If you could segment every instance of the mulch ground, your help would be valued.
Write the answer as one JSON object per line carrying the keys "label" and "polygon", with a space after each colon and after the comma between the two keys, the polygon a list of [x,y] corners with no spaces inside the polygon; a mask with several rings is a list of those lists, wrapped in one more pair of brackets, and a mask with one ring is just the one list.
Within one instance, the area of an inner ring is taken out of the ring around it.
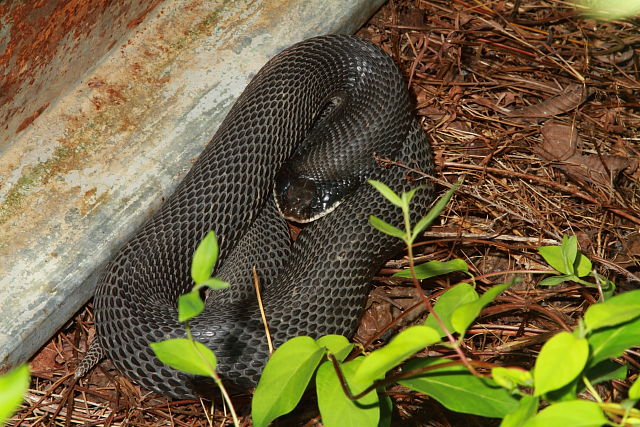
{"label": "mulch ground", "polygon": [[[443,215],[416,246],[418,261],[464,259],[476,277],[479,292],[516,276],[523,279],[485,309],[463,343],[468,357],[498,364],[530,368],[542,343],[556,332],[574,328],[587,307],[598,299],[598,289],[569,284],[553,287],[535,286],[549,269],[535,250],[541,245],[558,244],[564,234],[577,235],[581,251],[593,261],[595,269],[625,291],[640,285],[640,97],[640,36],[634,23],[622,21],[599,22],[580,16],[570,4],[553,1],[503,2],[396,0],[385,5],[358,34],[381,46],[402,67],[415,99],[415,111],[431,140],[437,163],[436,185],[442,192],[463,175],[464,183]],[[193,426],[230,423],[219,402],[181,401],[169,401],[129,383],[106,361],[77,384],[69,376],[85,351],[93,328],[90,303],[32,359],[33,382],[25,404],[12,425],[162,425]],[[418,309],[394,321],[418,300],[411,283],[388,277],[408,264],[403,258],[389,262],[379,275],[356,339],[365,343],[388,327],[393,329],[424,319],[426,312]],[[490,420],[450,412],[426,396],[398,387],[389,390],[396,407],[394,426],[498,425]],[[320,425],[312,394],[297,411],[276,425]],[[423,289],[435,298],[455,283],[459,276],[423,281]],[[619,381],[597,386],[605,400],[620,401],[629,384]],[[233,397],[244,424],[249,425],[250,393]],[[640,367],[640,354],[629,350],[618,362],[629,366],[635,378]],[[444,348],[431,350],[443,355],[451,354]]]}

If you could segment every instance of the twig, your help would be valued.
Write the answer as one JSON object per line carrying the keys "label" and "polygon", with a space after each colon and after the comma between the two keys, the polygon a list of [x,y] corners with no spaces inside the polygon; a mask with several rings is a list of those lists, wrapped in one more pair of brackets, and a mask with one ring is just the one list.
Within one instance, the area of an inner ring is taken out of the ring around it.
{"label": "twig", "polygon": [[604,208],[637,224],[640,224],[640,219],[626,212],[621,208],[604,205],[597,199],[587,194],[569,187],[537,176],[514,171],[504,170],[496,168],[487,167],[474,165],[449,162],[445,162],[443,166],[470,170],[474,170],[499,174],[505,176],[515,177],[523,179],[531,180],[557,190],[565,192],[589,202],[595,204]]}
{"label": "twig", "polygon": [[259,280],[257,272],[255,265],[252,267],[254,287],[256,291],[257,299],[262,320],[264,326],[269,350],[269,354],[272,354],[274,350],[266,316],[263,305],[261,296]]}

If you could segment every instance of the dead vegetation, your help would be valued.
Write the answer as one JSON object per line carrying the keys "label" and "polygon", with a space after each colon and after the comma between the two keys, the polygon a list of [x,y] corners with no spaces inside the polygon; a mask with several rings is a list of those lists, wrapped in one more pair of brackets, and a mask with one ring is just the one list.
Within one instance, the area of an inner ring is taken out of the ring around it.
{"label": "dead vegetation", "polygon": [[[420,261],[460,258],[468,262],[480,288],[500,283],[516,275],[524,279],[486,309],[465,340],[465,352],[473,359],[530,368],[541,343],[560,330],[571,330],[588,305],[598,300],[597,289],[568,284],[550,288],[535,287],[549,268],[536,253],[537,246],[559,243],[563,234],[577,234],[581,251],[590,257],[596,269],[624,290],[637,288],[640,281],[640,100],[640,37],[634,23],[618,21],[604,23],[582,18],[570,4],[553,1],[513,2],[487,2],[401,0],[387,3],[358,34],[385,48],[405,72],[416,101],[416,111],[431,138],[438,169],[437,183],[442,190],[463,175],[465,183],[437,225],[431,228],[416,249]],[[118,375],[106,361],[79,385],[64,377],[82,357],[91,328],[90,305],[32,359],[33,381],[26,405],[13,425],[206,425],[209,406],[196,402],[171,402],[140,389]],[[407,264],[401,259],[389,263],[381,273],[357,338],[364,343],[387,327],[396,328],[424,317],[424,310],[415,309],[398,321],[393,320],[418,302],[411,285],[387,276]],[[487,420],[450,413],[430,399],[398,387],[389,391],[397,406],[394,425],[487,425]],[[310,395],[308,403],[277,425],[317,425],[319,420]],[[616,380],[599,388],[605,399],[619,400],[628,384]],[[436,297],[459,277],[427,281],[422,286]],[[242,394],[233,398],[245,425],[249,425],[250,394]],[[630,351],[620,360],[637,373],[640,368],[640,355]],[[216,426],[227,419],[218,401],[212,414]],[[432,349],[446,355],[447,349]]]}

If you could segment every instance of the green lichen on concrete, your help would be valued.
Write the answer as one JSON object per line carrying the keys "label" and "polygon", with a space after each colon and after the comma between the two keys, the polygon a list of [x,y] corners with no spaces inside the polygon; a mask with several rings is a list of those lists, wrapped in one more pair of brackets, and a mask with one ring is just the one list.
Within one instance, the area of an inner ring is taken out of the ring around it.
{"label": "green lichen on concrete", "polygon": [[43,173],[41,172],[45,169],[43,164],[38,164],[30,173],[21,176],[15,184],[9,190],[3,202],[0,206],[0,225],[2,225],[21,207],[23,199],[30,190],[38,184]]}
{"label": "green lichen on concrete", "polygon": [[58,147],[50,158],[31,167],[27,173],[23,174],[9,190],[3,202],[0,206],[0,226],[8,221],[23,205],[24,200],[32,189],[44,184],[52,177],[53,173],[59,166],[70,158],[73,154],[68,147]]}
{"label": "green lichen on concrete", "polygon": [[190,46],[204,35],[209,33],[213,24],[217,22],[221,11],[225,5],[223,5],[212,12],[201,21],[194,26],[186,35],[172,42],[170,46],[176,53],[181,51]]}

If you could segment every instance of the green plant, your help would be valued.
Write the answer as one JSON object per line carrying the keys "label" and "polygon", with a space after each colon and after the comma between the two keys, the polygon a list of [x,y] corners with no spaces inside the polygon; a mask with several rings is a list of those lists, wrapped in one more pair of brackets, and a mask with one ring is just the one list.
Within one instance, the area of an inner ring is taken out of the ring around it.
{"label": "green plant", "polygon": [[[538,249],[539,253],[551,267],[560,274],[548,277],[537,283],[542,286],[551,286],[570,281],[590,287],[597,287],[604,293],[602,297],[613,295],[615,288],[614,284],[603,276],[594,271],[590,260],[578,251],[578,245],[576,236],[563,236],[562,244],[559,246],[545,246]],[[588,276],[593,277],[596,282],[592,283],[581,279]]]}
{"label": "green plant", "polygon": [[238,426],[239,422],[229,395],[216,371],[216,357],[210,349],[201,343],[193,339],[189,326],[188,321],[202,312],[205,306],[200,296],[200,290],[204,287],[215,289],[227,288],[230,284],[217,278],[211,277],[211,273],[217,261],[219,252],[217,240],[214,233],[210,230],[195,250],[191,267],[191,275],[195,284],[190,292],[179,297],[178,302],[178,320],[184,323],[187,338],[172,339],[150,344],[152,349],[160,361],[174,368],[191,374],[211,377],[220,389],[223,397],[232,415],[234,425]]}
{"label": "green plant", "polygon": [[[393,338],[389,344],[368,354],[345,359],[353,347],[345,337],[329,336],[314,340],[308,337],[298,337],[289,341],[276,350],[266,366],[252,401],[252,414],[254,425],[265,426],[279,416],[289,412],[296,406],[314,375],[319,408],[325,426],[348,424],[362,426],[389,425],[392,406],[390,399],[384,393],[386,387],[397,382],[419,391],[426,392],[450,408],[486,416],[503,416],[517,407],[518,402],[508,391],[498,386],[492,379],[475,377],[462,364],[473,364],[465,358],[464,362],[435,358],[414,359],[403,365],[401,371],[387,377],[388,372],[429,345],[440,343],[442,336],[448,336],[450,346],[457,347],[457,341],[449,330],[463,332],[469,326],[480,310],[509,285],[496,286],[480,297],[471,285],[461,284],[442,296],[441,302],[432,307],[425,296],[424,301],[433,309],[425,324],[409,327]],[[413,266],[412,243],[443,210],[457,188],[458,183],[438,201],[430,212],[412,227],[410,219],[410,203],[418,189],[398,195],[383,183],[369,181],[379,192],[402,211],[404,231],[371,215],[370,220],[372,226],[385,233],[402,239],[407,246],[410,266],[409,272],[400,272],[397,276],[412,277],[416,285],[418,278],[431,277],[456,271],[468,273],[467,264],[459,260],[444,262],[433,261],[419,266]],[[461,407],[461,389],[476,397],[471,404]],[[418,374],[427,372],[429,377],[413,378]],[[455,304],[446,303],[450,295],[455,299]]]}
{"label": "green plant", "polygon": [[[640,423],[640,411],[633,408],[640,397],[638,380],[629,390],[629,398],[619,404],[603,402],[593,387],[597,382],[626,378],[628,369],[609,360],[640,344],[640,290],[611,297],[614,285],[592,270],[590,261],[578,252],[575,237],[564,237],[562,246],[540,248],[540,253],[559,274],[546,280],[542,285],[551,285],[570,280],[588,286],[600,286],[602,301],[589,307],[574,332],[559,332],[543,345],[532,371],[516,367],[505,367],[469,360],[459,351],[460,361],[431,357],[411,358],[430,344],[448,345],[458,350],[458,343],[483,308],[511,285],[505,284],[492,287],[480,296],[471,285],[463,282],[444,291],[433,308],[425,296],[424,301],[430,312],[424,324],[410,327],[401,332],[385,346],[368,354],[347,358],[353,347],[344,336],[329,336],[314,340],[309,337],[295,337],[276,350],[265,368],[252,402],[253,425],[266,426],[277,417],[292,411],[314,376],[319,409],[325,426],[390,426],[392,403],[383,391],[394,382],[429,395],[451,410],[488,417],[502,418],[502,426],[548,426],[565,425],[596,426],[607,424],[623,426]],[[402,230],[371,216],[371,224],[380,231],[402,239],[407,244],[410,268],[397,276],[411,277],[416,285],[418,279],[456,271],[468,273],[467,265],[459,259],[443,263],[435,261],[419,266],[413,266],[412,244],[414,240],[440,212],[454,191],[455,187],[437,203],[433,210],[412,228],[409,219],[409,206],[415,190],[398,196],[384,184],[371,182],[387,199],[402,210],[406,229]],[[595,285],[582,279],[588,274],[596,279]],[[478,366],[491,371],[490,375],[477,373]],[[585,389],[593,400],[578,398]]]}
{"label": "green plant", "polygon": [[[533,370],[527,374],[518,373],[520,377],[503,377],[502,385],[525,398],[521,399],[519,408],[503,420],[502,426],[518,426],[567,425],[598,426],[606,424],[623,426],[640,423],[640,411],[633,409],[640,395],[635,384],[628,390],[628,399],[620,403],[604,403],[593,386],[598,383],[613,379],[624,380],[627,376],[627,368],[609,360],[622,355],[625,350],[640,345],[640,289],[615,296],[590,306],[574,331],[570,333],[565,331],[556,334],[542,346]],[[536,414],[541,399],[550,405]],[[522,392],[519,387],[533,388],[532,394]],[[592,400],[579,398],[584,390]],[[504,375],[500,372],[492,372],[494,377]]]}
{"label": "green plant", "polygon": [[28,365],[24,364],[0,376],[0,426],[6,425],[4,424],[13,414],[20,405],[24,395],[29,385],[30,375]]}

